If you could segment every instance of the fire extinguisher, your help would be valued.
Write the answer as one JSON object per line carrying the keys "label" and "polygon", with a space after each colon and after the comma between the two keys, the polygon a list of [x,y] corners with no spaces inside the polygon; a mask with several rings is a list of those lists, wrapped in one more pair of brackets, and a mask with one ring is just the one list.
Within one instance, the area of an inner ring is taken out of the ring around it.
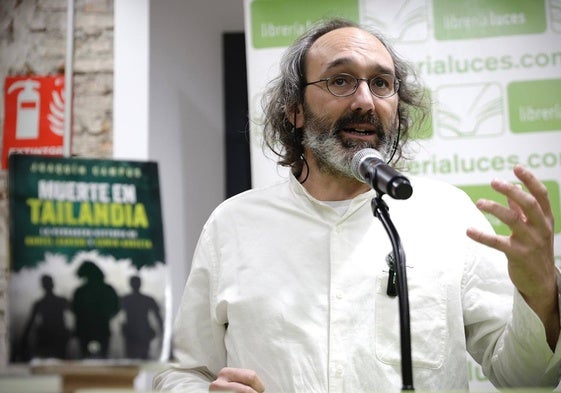
{"label": "fire extinguisher", "polygon": [[40,86],[40,82],[30,79],[15,81],[8,89],[8,94],[10,94],[18,89],[23,89],[18,93],[17,100],[16,125],[16,139],[37,139],[39,135],[40,103],[40,97],[38,89]]}

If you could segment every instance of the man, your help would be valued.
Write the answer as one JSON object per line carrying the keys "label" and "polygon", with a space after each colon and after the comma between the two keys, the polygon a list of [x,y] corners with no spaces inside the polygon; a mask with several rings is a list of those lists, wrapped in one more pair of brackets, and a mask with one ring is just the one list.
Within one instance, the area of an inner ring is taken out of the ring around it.
{"label": "man", "polygon": [[[225,390],[240,392],[388,392],[401,390],[401,373],[398,309],[396,298],[387,295],[388,269],[385,256],[393,250],[381,225],[372,215],[370,203],[376,192],[353,176],[350,163],[358,150],[373,147],[389,158],[397,148],[399,158],[408,135],[408,108],[420,106],[422,90],[409,83],[407,65],[376,35],[343,20],[330,20],[315,26],[288,49],[281,63],[281,74],[267,93],[265,139],[280,157],[279,164],[291,167],[291,177],[283,183],[241,194],[221,204],[212,214],[201,233],[175,327],[175,353],[179,364],[155,378],[155,388],[180,391]],[[468,389],[466,350],[481,364],[485,373],[496,386],[555,386],[559,381],[561,352],[559,348],[559,277],[553,257],[553,217],[545,187],[528,171],[518,165],[513,171],[530,192],[505,182],[493,180],[492,187],[510,200],[507,208],[487,200],[478,202],[479,209],[494,215],[511,228],[512,237],[492,235],[489,224],[461,191],[435,181],[412,179],[413,196],[406,200],[387,200],[406,253],[411,322],[413,378],[415,388],[422,391]]]}

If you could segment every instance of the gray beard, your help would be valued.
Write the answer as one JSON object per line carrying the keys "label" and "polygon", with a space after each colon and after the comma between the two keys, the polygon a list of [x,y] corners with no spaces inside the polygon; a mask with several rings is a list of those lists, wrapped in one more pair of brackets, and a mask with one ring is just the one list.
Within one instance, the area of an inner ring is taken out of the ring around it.
{"label": "gray beard", "polygon": [[338,134],[330,134],[326,132],[318,133],[311,131],[308,129],[304,132],[303,145],[311,151],[315,158],[318,168],[321,172],[335,177],[348,178],[354,178],[351,167],[352,159],[357,152],[362,149],[372,147],[370,143],[364,142],[355,142],[343,141]]}
{"label": "gray beard", "polygon": [[384,132],[382,125],[378,122],[377,126],[378,130],[378,143],[371,143],[342,137],[337,130],[341,128],[337,123],[332,129],[326,124],[327,122],[311,113],[308,107],[304,110],[305,121],[302,145],[311,151],[314,156],[320,171],[328,175],[339,178],[354,179],[352,171],[352,160],[355,154],[359,151],[366,148],[372,148],[378,150],[383,157],[388,159],[392,151],[395,139],[395,133]]}

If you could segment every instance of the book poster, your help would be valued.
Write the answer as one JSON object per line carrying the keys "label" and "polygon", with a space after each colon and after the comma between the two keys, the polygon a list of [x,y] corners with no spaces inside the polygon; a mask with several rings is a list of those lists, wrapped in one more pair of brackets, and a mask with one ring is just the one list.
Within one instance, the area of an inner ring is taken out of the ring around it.
{"label": "book poster", "polygon": [[10,355],[11,362],[25,362],[37,359],[127,359],[144,360],[165,358],[167,335],[167,283],[157,163],[73,158],[58,158],[16,154],[9,157],[10,274],[8,291]]}

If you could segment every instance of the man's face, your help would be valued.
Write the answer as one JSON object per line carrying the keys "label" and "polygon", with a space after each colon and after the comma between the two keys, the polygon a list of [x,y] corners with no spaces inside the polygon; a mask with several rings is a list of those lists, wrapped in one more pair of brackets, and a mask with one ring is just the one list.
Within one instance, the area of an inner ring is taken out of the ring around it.
{"label": "man's face", "polygon": [[[371,93],[367,82],[360,81],[356,93],[346,97],[336,97],[328,91],[324,82],[306,87],[303,109],[304,146],[315,158],[320,169],[332,175],[351,177],[350,163],[355,153],[364,148],[374,148],[387,155],[391,150],[396,131],[398,94],[385,98],[378,98]],[[318,39],[311,47],[306,58],[306,78],[307,82],[329,77],[341,73],[351,74],[358,78],[371,78],[382,73],[394,75],[394,65],[389,53],[377,38],[366,32],[355,28],[341,28],[326,34]]]}

